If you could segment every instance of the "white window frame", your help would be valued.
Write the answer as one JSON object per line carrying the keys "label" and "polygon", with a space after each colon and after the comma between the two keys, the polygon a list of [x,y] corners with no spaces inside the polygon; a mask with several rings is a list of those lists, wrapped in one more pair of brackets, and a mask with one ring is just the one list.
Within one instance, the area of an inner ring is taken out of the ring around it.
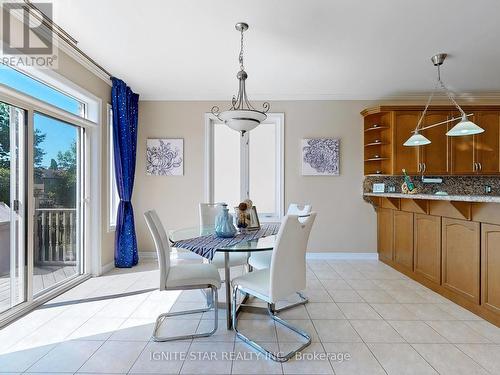
{"label": "white window frame", "polygon": [[[259,213],[259,219],[263,222],[267,222],[280,221],[284,214],[284,113],[268,113],[264,124],[274,124],[276,128],[276,179],[275,183],[276,189],[276,201],[275,212],[271,213]],[[205,133],[204,198],[205,202],[214,203],[214,132],[215,126],[226,126],[211,113],[205,113]],[[240,199],[243,200],[249,198],[250,183],[249,178],[249,142],[251,142],[251,130],[240,137]]]}
{"label": "white window frame", "polygon": [[107,131],[108,139],[108,232],[112,232],[116,230],[116,222],[118,209],[118,205],[120,200],[117,189],[115,169],[114,154],[113,125],[113,117],[112,106],[109,104],[107,104],[107,121],[108,133]]}

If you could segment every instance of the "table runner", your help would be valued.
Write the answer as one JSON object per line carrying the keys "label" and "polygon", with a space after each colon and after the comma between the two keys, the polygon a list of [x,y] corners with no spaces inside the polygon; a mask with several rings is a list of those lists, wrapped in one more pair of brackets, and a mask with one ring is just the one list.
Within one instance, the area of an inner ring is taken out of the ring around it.
{"label": "table runner", "polygon": [[232,238],[220,238],[213,234],[192,238],[175,242],[170,246],[187,249],[197,254],[210,260],[212,260],[217,249],[230,247],[238,244],[239,243],[277,234],[281,223],[266,223],[261,225],[261,228],[255,231],[242,234],[238,234]]}

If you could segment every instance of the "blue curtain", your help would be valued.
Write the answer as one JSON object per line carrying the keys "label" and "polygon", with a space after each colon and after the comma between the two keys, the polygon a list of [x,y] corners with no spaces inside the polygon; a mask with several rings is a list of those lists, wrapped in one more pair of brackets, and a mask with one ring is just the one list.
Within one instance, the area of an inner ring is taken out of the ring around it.
{"label": "blue curtain", "polygon": [[120,199],[116,223],[115,244],[115,267],[128,268],[138,264],[138,255],[133,208],[131,202],[135,173],[138,119],[138,101],[139,95],[134,93],[122,80],[113,77],[112,79],[113,136],[115,171],[117,187]]}

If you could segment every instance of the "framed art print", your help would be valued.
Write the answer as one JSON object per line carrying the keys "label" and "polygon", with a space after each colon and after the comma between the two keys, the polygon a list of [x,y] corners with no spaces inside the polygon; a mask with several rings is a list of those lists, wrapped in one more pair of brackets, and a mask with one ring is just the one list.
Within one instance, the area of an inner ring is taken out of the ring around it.
{"label": "framed art print", "polygon": [[318,176],[322,175],[331,176],[339,176],[340,152],[340,140],[337,138],[310,138],[301,140],[302,162],[302,176]]}
{"label": "framed art print", "polygon": [[147,139],[146,166],[146,175],[167,176],[183,176],[184,172],[183,138],[174,138],[172,139],[167,138],[163,139]]}

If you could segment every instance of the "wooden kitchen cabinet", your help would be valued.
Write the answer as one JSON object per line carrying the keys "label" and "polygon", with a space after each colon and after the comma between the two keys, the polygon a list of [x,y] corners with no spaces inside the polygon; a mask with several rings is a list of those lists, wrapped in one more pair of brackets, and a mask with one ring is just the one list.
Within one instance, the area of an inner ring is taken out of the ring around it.
{"label": "wooden kitchen cabinet", "polygon": [[[401,175],[404,167],[411,176],[422,172],[426,175],[500,174],[500,105],[485,105],[463,106],[463,110],[468,114],[474,114],[468,118],[484,129],[483,133],[472,136],[447,137],[445,133],[461,120],[459,119],[449,124],[444,124],[422,131],[422,135],[431,140],[430,144],[417,147],[407,147],[402,145],[410,136],[416,125],[424,107],[419,106],[406,105],[402,106],[380,106],[368,108],[361,112],[364,118],[364,175],[378,174]],[[430,106],[421,127],[432,125],[454,118],[460,118],[460,114],[454,106]]]}
{"label": "wooden kitchen cabinet", "polygon": [[475,303],[479,304],[480,298],[480,224],[476,222],[447,218],[442,218],[442,284],[446,289],[450,290]]}
{"label": "wooden kitchen cabinet", "polygon": [[486,308],[496,313],[500,313],[500,225],[482,224],[481,227],[481,304]]}
{"label": "wooden kitchen cabinet", "polygon": [[[458,136],[450,137],[450,166],[452,174],[471,174],[475,172],[474,155],[474,138],[473,134],[468,136]],[[460,112],[454,112],[450,114],[452,118],[460,117]],[[451,123],[449,127],[450,129],[462,120],[459,119]],[[468,117],[468,119],[474,122],[475,120],[474,116]]]}
{"label": "wooden kitchen cabinet", "polygon": [[393,217],[394,223],[394,260],[395,262],[409,271],[413,271],[414,226],[414,215],[412,212],[394,211]]}
{"label": "wooden kitchen cabinet", "polygon": [[494,111],[479,111],[474,116],[475,123],[486,131],[484,132],[473,136],[474,150],[474,161],[478,163],[477,173],[490,174],[500,172],[500,112]]}
{"label": "wooden kitchen cabinet", "polygon": [[[424,173],[428,175],[438,175],[449,174],[450,172],[448,160],[449,146],[449,141],[446,135],[448,128],[447,124],[424,130],[422,134],[432,142],[430,144],[418,147],[419,149],[419,162]],[[423,122],[423,126],[435,124],[449,119],[450,113],[446,111],[428,111]]]}
{"label": "wooden kitchen cabinet", "polygon": [[377,211],[377,226],[378,230],[377,239],[377,245],[378,249],[379,257],[386,260],[391,261],[393,260],[393,228],[394,218],[392,209],[384,208],[378,208]]}
{"label": "wooden kitchen cabinet", "polygon": [[423,214],[414,214],[414,272],[438,284],[441,282],[441,217]]}
{"label": "wooden kitchen cabinet", "polygon": [[394,115],[394,121],[395,125],[394,130],[394,174],[402,174],[402,168],[406,169],[407,173],[411,175],[419,172],[418,166],[419,158],[419,147],[411,147],[403,146],[404,142],[411,136],[418,122],[420,112],[416,111],[397,111]]}
{"label": "wooden kitchen cabinet", "polygon": [[[486,131],[477,135],[450,137],[450,148],[451,170],[452,174],[492,174],[500,172],[500,145],[499,141],[500,131],[500,112],[494,111],[478,111],[468,118]],[[458,117],[460,113],[454,113],[453,116]],[[459,122],[459,120],[451,124],[454,125]]]}

